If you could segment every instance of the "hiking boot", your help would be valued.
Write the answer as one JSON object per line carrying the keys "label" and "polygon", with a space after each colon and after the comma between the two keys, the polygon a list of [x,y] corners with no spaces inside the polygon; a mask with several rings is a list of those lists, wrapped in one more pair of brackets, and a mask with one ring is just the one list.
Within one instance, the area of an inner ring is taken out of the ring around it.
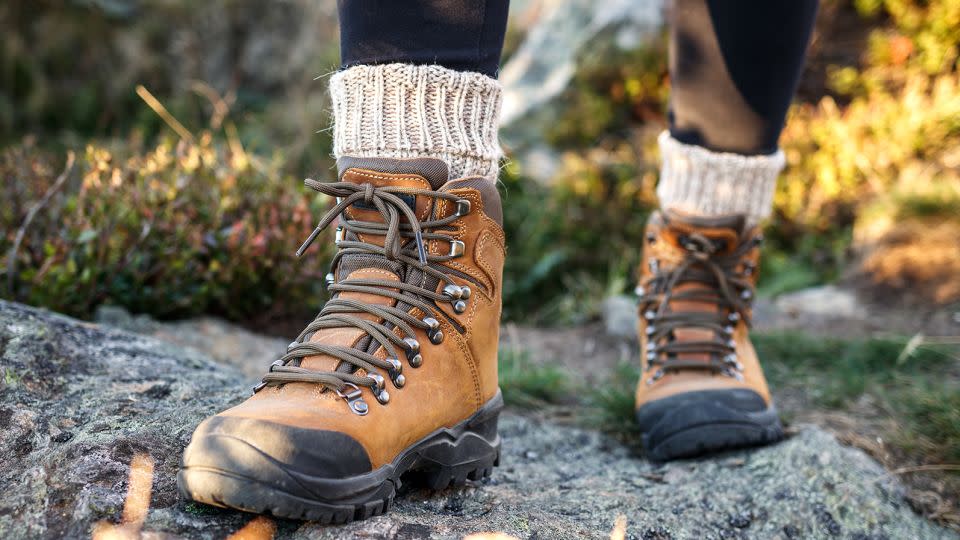
{"label": "hiking boot", "polygon": [[654,213],[648,222],[638,288],[640,320],[638,324],[643,370],[636,392],[636,415],[643,434],[643,444],[650,459],[661,461],[731,448],[771,443],[782,438],[782,428],[748,332],[762,236],[757,228],[746,226],[745,216],[699,217],[669,211]]}
{"label": "hiking boot", "polygon": [[496,421],[503,404],[497,381],[497,352],[505,245],[499,196],[494,183],[481,177],[449,181],[445,162],[426,158],[402,160],[346,157],[339,160],[339,182],[323,183],[307,180],[308,186],[337,200],[298,253],[302,253],[323,229],[339,219],[336,235],[337,250],[327,282],[332,299],[271,367],[249,399],[200,423],[185,451],[177,482],[183,495],[199,502],[289,518],[340,524],[386,512],[404,478],[437,489],[489,476],[501,453]]}

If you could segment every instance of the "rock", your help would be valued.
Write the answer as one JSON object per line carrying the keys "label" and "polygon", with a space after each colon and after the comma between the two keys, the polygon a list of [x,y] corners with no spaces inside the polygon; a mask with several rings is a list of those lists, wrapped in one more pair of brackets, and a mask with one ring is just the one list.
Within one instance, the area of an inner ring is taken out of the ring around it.
{"label": "rock", "polygon": [[122,308],[111,306],[102,306],[97,309],[94,319],[98,322],[133,332],[152,336],[167,342],[194,350],[210,356],[215,361],[233,366],[246,375],[251,383],[257,381],[263,376],[271,362],[283,354],[290,340],[286,340],[254,333],[236,325],[214,317],[203,317],[184,321],[166,322],[159,322],[145,315],[132,316]]}
{"label": "rock", "polygon": [[851,319],[861,319],[867,316],[866,310],[859,301],[854,291],[843,289],[833,285],[825,285],[825,286],[813,287],[781,295],[776,299],[775,304],[778,309],[792,316],[813,316],[834,319],[842,318]]}
{"label": "rock", "polygon": [[627,296],[612,296],[607,298],[602,302],[601,309],[605,332],[609,336],[617,338],[625,341],[636,342],[638,338],[636,334],[638,321],[637,304],[634,298]]}
{"label": "rock", "polygon": [[663,23],[663,5],[662,1],[636,0],[613,0],[602,2],[587,0],[544,0],[539,4],[540,16],[529,30],[525,39],[516,52],[501,70],[500,79],[504,87],[504,97],[500,120],[504,126],[509,126],[533,110],[543,105],[563,91],[576,71],[576,62],[583,49],[599,36],[611,37],[621,49],[635,48],[658,31]]}
{"label": "rock", "polygon": [[[0,483],[0,538],[89,538],[94,529],[103,532],[128,515],[127,531],[141,529],[148,537],[222,538],[245,527],[275,528],[278,537],[299,539],[368,538],[460,538],[472,532],[496,531],[522,538],[607,538],[619,516],[625,516],[627,538],[775,537],[789,531],[796,537],[822,537],[836,533],[844,537],[947,538],[956,537],[913,514],[902,498],[899,482],[861,451],[841,446],[833,437],[814,428],[804,428],[782,444],[750,452],[737,452],[711,459],[656,465],[638,457],[629,447],[601,433],[507,413],[502,417],[503,462],[490,481],[434,494],[414,489],[401,495],[389,515],[341,527],[283,521],[272,524],[266,519],[182,501],[174,488],[179,456],[194,426],[206,415],[243,398],[249,391],[245,375],[194,350],[117,329],[80,322],[44,311],[0,300],[0,365],[3,375],[0,391]],[[150,507],[138,509],[137,500],[149,500]]]}
{"label": "rock", "polygon": [[554,151],[542,144],[544,134],[563,114],[566,104],[557,98],[568,86],[584,60],[585,51],[612,47],[616,50],[633,50],[652,39],[659,39],[663,18],[663,0],[612,0],[601,2],[590,0],[542,0],[536,4],[537,18],[527,29],[523,42],[502,69],[499,77],[504,89],[501,117],[501,138],[514,160],[524,164],[524,175],[542,182],[548,182],[557,168],[559,159]]}

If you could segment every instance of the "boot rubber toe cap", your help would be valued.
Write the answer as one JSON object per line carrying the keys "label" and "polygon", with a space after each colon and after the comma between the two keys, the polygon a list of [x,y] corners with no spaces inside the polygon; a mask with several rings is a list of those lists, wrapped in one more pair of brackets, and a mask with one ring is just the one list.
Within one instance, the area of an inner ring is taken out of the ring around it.
{"label": "boot rubber toe cap", "polygon": [[363,446],[347,434],[333,431],[300,428],[263,420],[237,417],[215,416],[204,421],[197,429],[184,453],[181,475],[184,490],[200,499],[212,476],[225,477],[251,482],[299,496],[310,498],[319,496],[310,487],[314,480],[336,480],[371,472],[371,462]]}

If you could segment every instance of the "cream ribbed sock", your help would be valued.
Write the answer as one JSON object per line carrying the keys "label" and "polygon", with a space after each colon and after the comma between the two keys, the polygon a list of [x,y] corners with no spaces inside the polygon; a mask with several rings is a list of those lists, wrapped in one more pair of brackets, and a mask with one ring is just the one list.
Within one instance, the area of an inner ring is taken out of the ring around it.
{"label": "cream ribbed sock", "polygon": [[750,224],[757,224],[770,215],[777,178],[785,163],[784,153],[779,150],[771,155],[744,156],[739,154],[715,152],[696,146],[682,143],[674,139],[665,131],[658,138],[662,157],[661,174],[657,192],[661,206],[701,215],[747,214]]}
{"label": "cream ribbed sock", "polygon": [[334,116],[334,156],[409,158],[430,157],[442,159],[448,164],[451,178],[483,176],[495,181],[502,153],[497,137],[502,88],[496,80],[479,73],[455,71],[434,65],[385,64],[355,66],[332,75],[330,86]]}

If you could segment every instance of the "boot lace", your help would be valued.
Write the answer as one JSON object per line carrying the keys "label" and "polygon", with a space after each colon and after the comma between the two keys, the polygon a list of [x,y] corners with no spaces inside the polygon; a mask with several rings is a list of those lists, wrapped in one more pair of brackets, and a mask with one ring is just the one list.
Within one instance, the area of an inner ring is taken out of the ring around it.
{"label": "boot lace", "polygon": [[[402,372],[401,353],[411,367],[419,367],[423,362],[415,330],[424,330],[433,344],[442,342],[437,302],[451,302],[455,312],[463,312],[470,295],[469,287],[456,285],[448,275],[449,269],[441,264],[463,254],[463,244],[442,232],[450,229],[452,223],[470,211],[470,202],[451,194],[432,190],[342,182],[323,183],[308,179],[304,183],[316,191],[337,198],[338,203],[328,211],[297,252],[300,257],[323,230],[340,217],[336,244],[338,249],[330,265],[335,270],[342,258],[355,255],[382,257],[404,265],[399,281],[364,278],[348,278],[338,282],[333,273],[327,274],[327,285],[332,297],[317,316],[288,347],[286,353],[273,363],[254,392],[267,386],[296,382],[320,384],[347,400],[355,414],[366,414],[368,407],[362,397],[361,388],[367,387],[381,404],[388,403],[389,397],[383,372],[387,375],[395,388],[403,387],[406,379]],[[334,328],[359,329],[379,347],[364,349],[308,341],[316,331]],[[446,218],[420,221],[408,201],[415,201],[418,196],[455,202],[457,211]],[[337,369],[326,371],[308,369],[300,366],[303,359],[314,355],[327,355],[341,361]],[[353,204],[368,209],[376,209],[384,219],[381,223],[350,219],[344,211]],[[396,300],[395,305],[377,305],[339,296],[344,292],[364,293]],[[452,247],[448,255],[428,254],[424,241],[439,240],[449,242]],[[404,282],[404,275],[412,268],[419,269],[424,277],[416,284]],[[440,293],[426,287],[428,275],[445,285]],[[384,238],[383,246],[360,240],[360,235],[374,235]],[[400,304],[416,308],[426,315],[418,319]],[[387,351],[387,359],[381,359],[367,351],[375,352],[381,347]],[[374,320],[363,318],[362,314],[374,315]],[[399,329],[402,338],[394,332]]]}
{"label": "boot lace", "polygon": [[[738,362],[733,334],[737,323],[742,319],[749,325],[749,310],[754,294],[754,288],[749,279],[754,267],[747,262],[742,272],[737,270],[743,257],[752,249],[762,242],[762,237],[758,236],[739,244],[737,248],[726,254],[717,253],[722,246],[704,235],[693,233],[678,238],[685,252],[682,262],[672,269],[660,269],[656,258],[648,261],[654,276],[637,289],[639,309],[646,322],[647,354],[648,366],[659,366],[648,384],[655,382],[671,371],[690,370],[708,370],[742,380],[742,365]],[[671,301],[705,302],[717,306],[717,311],[670,311]],[[713,331],[713,339],[676,341],[674,332],[680,329],[699,329]],[[688,357],[696,354],[707,354],[711,360],[706,362]],[[700,285],[677,290],[678,285],[688,283]]]}

